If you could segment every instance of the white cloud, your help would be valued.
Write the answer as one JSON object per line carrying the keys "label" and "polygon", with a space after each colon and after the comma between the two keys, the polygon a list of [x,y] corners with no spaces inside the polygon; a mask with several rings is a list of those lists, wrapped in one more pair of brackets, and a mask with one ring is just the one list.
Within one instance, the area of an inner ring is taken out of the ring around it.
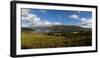
{"label": "white cloud", "polygon": [[[53,22],[55,23],[45,20],[41,20],[41,18],[40,18],[35,14],[29,13],[32,11],[29,9],[22,9],[22,21],[24,20],[24,21],[28,21],[28,23],[24,23],[22,22],[22,23],[22,27],[29,27],[31,24],[31,27],[35,27],[44,26],[49,26],[56,25],[60,25],[62,23],[57,22]],[[30,22],[30,23],[29,24],[29,22]]]}
{"label": "white cloud", "polygon": [[31,11],[30,9],[22,9],[21,12],[22,10],[22,15],[23,17],[27,17]]}
{"label": "white cloud", "polygon": [[88,28],[92,28],[92,19],[85,18],[81,18],[81,23],[80,21],[81,27]]}
{"label": "white cloud", "polygon": [[[78,19],[80,22],[80,26],[86,28],[92,28],[92,19],[86,18],[85,17],[81,18],[77,15],[75,14],[71,14],[73,15],[68,16],[73,19]],[[79,11],[79,13],[80,13],[80,12]]]}
{"label": "white cloud", "polygon": [[52,25],[52,23],[48,21],[43,21],[44,25]]}
{"label": "white cloud", "polygon": [[61,25],[61,23],[59,22],[54,22],[54,25]]}
{"label": "white cloud", "polygon": [[47,11],[45,10],[39,10],[39,12],[43,13],[47,13]]}
{"label": "white cloud", "polygon": [[77,16],[79,15],[73,14],[69,16],[70,18],[75,19],[79,19],[81,17]]}

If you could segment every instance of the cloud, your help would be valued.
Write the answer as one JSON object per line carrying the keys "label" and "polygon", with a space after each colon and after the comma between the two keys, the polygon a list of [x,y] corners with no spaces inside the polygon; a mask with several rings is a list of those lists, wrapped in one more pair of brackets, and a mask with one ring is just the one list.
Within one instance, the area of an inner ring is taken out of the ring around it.
{"label": "cloud", "polygon": [[75,19],[79,19],[81,17],[77,16],[79,15],[73,14],[69,16],[70,18]]}
{"label": "cloud", "polygon": [[81,18],[81,23],[80,21],[81,27],[88,28],[92,28],[92,19],[86,18]]}
{"label": "cloud", "polygon": [[49,26],[53,24],[54,23],[52,23],[48,21],[43,21],[44,25],[48,26],[49,24]]}
{"label": "cloud", "polygon": [[31,24],[29,20],[22,20],[22,27],[31,27],[32,23]]}
{"label": "cloud", "polygon": [[29,13],[32,11],[29,9],[22,9],[22,27],[35,27],[46,26],[59,25],[62,23],[58,22],[52,22],[45,20],[42,19],[35,14]]}
{"label": "cloud", "polygon": [[54,22],[54,25],[61,25],[63,23],[58,22]]}
{"label": "cloud", "polygon": [[39,12],[43,13],[47,13],[47,10],[39,10]]}
{"label": "cloud", "polygon": [[[79,20],[80,22],[80,26],[84,28],[92,28],[92,19],[87,18],[83,17],[81,17],[83,18],[79,17],[79,15],[73,14],[69,16],[70,18]],[[81,11],[77,12],[80,13],[80,12]],[[78,26],[79,26],[79,25],[78,24]]]}
{"label": "cloud", "polygon": [[27,17],[31,11],[30,9],[21,9],[22,13],[21,15],[24,17]]}

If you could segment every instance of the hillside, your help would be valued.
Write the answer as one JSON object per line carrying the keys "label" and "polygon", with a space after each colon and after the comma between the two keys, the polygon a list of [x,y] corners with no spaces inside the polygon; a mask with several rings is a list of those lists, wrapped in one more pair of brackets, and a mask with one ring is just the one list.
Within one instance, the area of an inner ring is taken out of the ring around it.
{"label": "hillside", "polygon": [[[92,44],[92,36],[91,29],[89,28],[84,28],[77,26],[67,25],[69,26],[65,25],[55,25],[51,26],[40,27],[28,28],[24,28],[26,27],[22,28],[22,31],[28,31],[26,32],[22,32],[21,35],[22,36],[21,39],[21,49],[31,49],[35,48],[33,49],[40,48],[52,48],[65,47],[69,47],[84,46],[91,46]],[[87,32],[84,32],[85,31]]]}
{"label": "hillside", "polygon": [[22,32],[24,30],[25,31],[26,30],[38,32],[75,32],[82,31],[86,31],[90,30],[91,32],[91,28],[83,28],[78,26],[72,25],[54,25],[52,26],[48,26],[40,27],[28,28],[22,27]]}

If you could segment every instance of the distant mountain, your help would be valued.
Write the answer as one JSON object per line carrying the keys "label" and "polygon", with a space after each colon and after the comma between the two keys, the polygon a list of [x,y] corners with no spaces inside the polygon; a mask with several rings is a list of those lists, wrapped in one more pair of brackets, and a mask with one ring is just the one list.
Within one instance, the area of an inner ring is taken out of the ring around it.
{"label": "distant mountain", "polygon": [[24,31],[33,31],[34,29],[26,27],[22,27],[21,30]]}
{"label": "distant mountain", "polygon": [[79,26],[71,25],[52,25],[54,26],[49,26],[39,27],[29,28],[27,29],[26,27],[26,29],[22,27],[22,30],[30,30],[34,29],[34,31],[39,32],[72,32],[85,31],[91,30],[91,28],[83,28]]}

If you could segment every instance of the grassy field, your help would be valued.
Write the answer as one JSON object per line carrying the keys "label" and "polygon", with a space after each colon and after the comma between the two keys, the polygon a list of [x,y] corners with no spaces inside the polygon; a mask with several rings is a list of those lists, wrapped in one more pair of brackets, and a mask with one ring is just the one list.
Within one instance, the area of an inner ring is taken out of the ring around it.
{"label": "grassy field", "polygon": [[31,32],[26,33],[28,32],[22,32],[21,44],[21,48],[23,49],[27,49],[40,48],[50,48],[63,47],[67,47],[82,46],[91,46],[92,45],[91,42],[92,41],[91,34],[85,33],[76,33],[78,32],[70,33],[63,33],[63,35],[60,33],[48,33],[50,34],[45,33]]}

